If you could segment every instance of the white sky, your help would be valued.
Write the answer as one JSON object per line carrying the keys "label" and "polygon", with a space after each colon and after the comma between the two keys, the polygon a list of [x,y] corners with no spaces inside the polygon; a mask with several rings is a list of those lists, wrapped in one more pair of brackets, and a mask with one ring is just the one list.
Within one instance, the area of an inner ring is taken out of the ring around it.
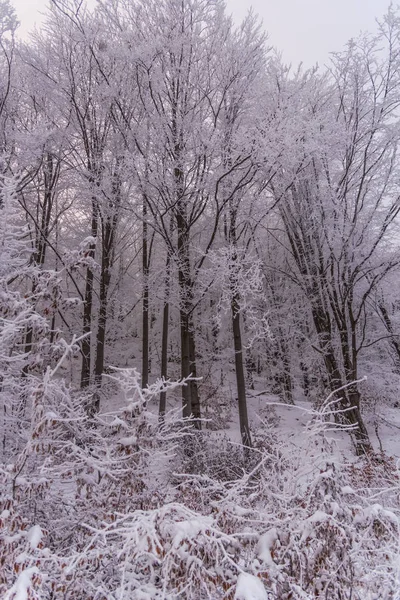
{"label": "white sky", "polygon": [[[238,21],[243,18],[251,6],[263,20],[265,28],[269,35],[269,42],[283,52],[283,56],[286,61],[296,65],[302,60],[307,67],[318,62],[321,66],[329,60],[329,52],[341,50],[349,39],[356,36],[362,31],[374,31],[376,27],[375,18],[380,17],[385,13],[389,4],[389,0],[226,0],[228,12],[232,13]],[[21,24],[20,34],[25,35],[35,23],[40,23],[40,11],[44,11],[48,0],[11,0],[15,7]]]}

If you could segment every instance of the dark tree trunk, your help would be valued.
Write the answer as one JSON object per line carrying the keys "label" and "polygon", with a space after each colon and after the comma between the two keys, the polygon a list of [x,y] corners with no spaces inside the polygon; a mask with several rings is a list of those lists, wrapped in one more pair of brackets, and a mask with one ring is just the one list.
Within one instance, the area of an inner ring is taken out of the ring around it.
{"label": "dark tree trunk", "polygon": [[310,390],[310,378],[308,368],[301,358],[299,364],[302,375],[303,384],[303,388],[304,394],[306,398],[309,396]]}
{"label": "dark tree trunk", "polygon": [[231,263],[229,267],[229,280],[231,296],[231,312],[233,336],[234,340],[235,364],[235,370],[238,399],[239,420],[242,443],[245,448],[251,448],[252,445],[248,418],[245,382],[245,370],[243,356],[243,352],[241,330],[240,307],[240,297],[238,289],[238,264],[236,228],[237,208],[231,203],[229,209],[229,227],[226,231],[231,249]]}
{"label": "dark tree trunk", "polygon": [[[168,250],[167,252],[165,286],[165,294],[163,311],[162,334],[161,361],[161,378],[166,380],[168,375],[168,345],[169,323],[169,305],[170,283],[170,254]],[[163,422],[166,410],[166,392],[162,391],[160,394],[159,403],[159,410],[160,420]]]}
{"label": "dark tree trunk", "polygon": [[285,402],[289,404],[294,405],[293,394],[293,386],[290,368],[290,363],[288,355],[288,350],[287,352],[286,344],[284,344],[285,347],[282,349],[283,353],[282,359],[283,359],[282,387]]}
{"label": "dark tree trunk", "polygon": [[111,279],[111,269],[114,255],[116,234],[121,196],[121,183],[119,175],[119,170],[120,160],[117,159],[115,170],[113,174],[113,179],[112,192],[104,215],[99,215],[101,219],[102,246],[101,263],[100,287],[99,294],[99,311],[96,341],[95,382],[97,390],[95,396],[94,410],[98,411],[100,407],[100,397],[98,391],[101,387],[104,368],[106,337],[109,287]]}
{"label": "dark tree trunk", "polygon": [[288,345],[285,337],[281,328],[278,326],[277,330],[279,338],[277,341],[278,343],[279,354],[282,361],[282,368],[281,373],[279,379],[279,383],[284,401],[289,404],[294,405],[293,394],[293,386],[291,374],[289,351]]}
{"label": "dark tree trunk", "polygon": [[44,159],[44,167],[43,171],[44,179],[44,190],[43,203],[41,206],[41,218],[37,220],[40,224],[40,229],[37,233],[35,260],[36,264],[42,267],[45,262],[46,253],[48,246],[48,239],[55,192],[55,188],[57,183],[60,171],[60,162],[54,163],[54,157],[49,153],[47,153]]}
{"label": "dark tree trunk", "polygon": [[104,369],[105,343],[106,331],[108,295],[108,290],[110,279],[109,267],[105,265],[103,260],[100,282],[99,304],[98,325],[96,339],[96,348],[95,375],[95,384],[99,389],[101,386]]}
{"label": "dark tree trunk", "polygon": [[[99,298],[99,309],[98,324],[96,340],[95,382],[97,388],[101,387],[104,368],[106,333],[107,318],[108,298],[108,294],[111,277],[111,270],[112,254],[114,246],[115,232],[116,223],[112,220],[108,219],[102,224],[103,234],[101,270]],[[100,409],[97,401],[96,410]]]}
{"label": "dark tree trunk", "polygon": [[[181,378],[186,379],[196,370],[194,350],[194,337],[192,340],[191,327],[193,303],[192,299],[193,287],[191,277],[190,250],[190,227],[187,214],[187,200],[185,196],[185,187],[182,154],[182,135],[178,125],[180,118],[178,95],[174,101],[172,108],[172,131],[174,142],[174,152],[175,164],[174,171],[175,193],[175,214],[177,229],[177,248],[178,276],[180,307],[181,368]],[[192,399],[192,394],[195,394],[195,405],[197,411],[198,399],[196,382],[189,382],[182,387],[183,418],[190,418],[193,412]],[[179,84],[175,91],[179,94]]]}
{"label": "dark tree trunk", "polygon": [[244,446],[250,448],[252,444],[248,419],[247,404],[245,384],[245,376],[243,360],[243,355],[241,331],[239,304],[237,293],[232,296],[231,306],[232,322],[234,343],[235,359],[235,370],[237,387],[240,428],[242,442]]}
{"label": "dark tree trunk", "polygon": [[[180,310],[180,323],[181,345],[181,378],[184,379],[189,377],[191,373],[190,370],[190,353],[189,330],[188,317],[186,311]],[[182,393],[183,415],[184,418],[190,418],[192,414],[191,391],[191,387],[189,383],[182,386]]]}
{"label": "dark tree trunk", "polygon": [[148,226],[146,221],[147,213],[147,205],[145,197],[143,200],[143,225],[142,256],[143,293],[142,308],[142,377],[141,382],[142,388],[148,387],[149,369],[149,295],[148,278],[149,270],[148,247]]}
{"label": "dark tree trunk", "polygon": [[[178,254],[178,275],[180,298],[180,324],[181,346],[181,378],[185,379],[196,372],[195,356],[194,351],[194,338],[192,332],[192,310],[193,306],[192,297],[192,283],[190,273],[189,240],[187,225],[185,215],[185,208],[182,202],[178,207],[177,218],[178,242],[177,240]],[[182,387],[182,392],[183,414],[184,418],[189,418],[193,415],[192,394],[195,394],[195,403],[197,414],[200,414],[197,392],[197,382],[193,381],[188,383]]]}
{"label": "dark tree trunk", "polygon": [[194,326],[191,318],[189,324],[189,348],[190,368],[191,374],[194,379],[190,381],[190,389],[191,401],[192,413],[196,429],[201,430],[201,412],[200,401],[198,391],[198,387],[196,379],[197,375],[196,358],[196,353],[194,331]]}
{"label": "dark tree trunk", "polygon": [[[81,343],[81,353],[82,357],[81,372],[81,389],[90,385],[91,375],[91,342],[92,322],[94,273],[90,265],[87,269],[83,310],[83,333],[85,336]],[[91,236],[96,239],[98,234],[98,207],[96,199],[92,199],[92,209],[91,232]],[[91,243],[88,249],[88,257],[94,261],[95,256],[95,243]]]}

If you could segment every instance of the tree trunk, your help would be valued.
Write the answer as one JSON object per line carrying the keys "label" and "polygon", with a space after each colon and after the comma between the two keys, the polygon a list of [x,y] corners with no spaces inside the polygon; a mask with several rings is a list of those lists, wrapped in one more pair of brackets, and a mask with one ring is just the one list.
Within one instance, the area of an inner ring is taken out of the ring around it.
{"label": "tree trunk", "polygon": [[[350,367],[348,355],[348,340],[343,337],[343,332],[341,338],[345,373],[346,373],[345,384],[352,384],[349,388],[337,392],[337,396],[339,401],[339,408],[347,411],[341,415],[347,424],[351,425],[355,425],[354,434],[356,442],[356,450],[357,454],[364,454],[369,451],[371,447],[368,434],[360,412],[360,396],[357,388],[357,384],[353,384],[356,375]],[[331,392],[335,392],[344,385],[342,376],[339,368],[339,364],[334,351],[332,337],[330,317],[321,307],[317,311],[314,306],[312,313],[315,326],[321,341],[324,361],[328,377]]]}
{"label": "tree trunk", "polygon": [[[96,340],[95,382],[97,388],[101,387],[104,368],[105,347],[108,300],[108,293],[111,277],[111,259],[114,242],[115,229],[115,225],[109,218],[103,223],[101,272],[100,281],[98,326]],[[99,398],[96,402],[95,410],[99,410]]]}
{"label": "tree trunk", "polygon": [[[46,254],[48,246],[48,239],[56,185],[59,177],[60,169],[60,163],[54,164],[54,159],[51,153],[47,152],[43,158],[43,172],[44,182],[43,203],[38,202],[37,212],[41,214],[37,214],[37,222],[35,226],[36,231],[35,236],[35,251],[32,256],[32,261],[39,269],[43,269],[45,262]],[[27,331],[25,339],[25,353],[28,354],[32,351],[33,343],[33,331],[30,327]],[[32,284],[32,296],[35,296],[36,284]],[[28,373],[29,368],[26,366],[23,371],[23,377]]]}
{"label": "tree trunk", "polygon": [[[93,294],[94,274],[90,265],[87,269],[83,310],[83,334],[86,334],[81,343],[81,353],[82,357],[81,372],[81,389],[90,385],[91,373],[91,341],[92,321],[93,299]],[[98,208],[96,199],[92,199],[92,209],[91,232],[91,236],[96,239],[98,234]],[[94,260],[95,256],[95,243],[89,244],[88,255],[90,259]]]}
{"label": "tree trunk", "polygon": [[143,202],[143,229],[142,252],[142,264],[143,286],[142,317],[142,377],[141,382],[142,388],[148,387],[149,367],[149,298],[148,275],[149,271],[148,256],[148,226],[146,221],[147,213],[147,207],[146,200],[144,197]]}
{"label": "tree trunk", "polygon": [[190,390],[191,400],[192,414],[195,421],[194,422],[196,429],[201,430],[201,414],[200,401],[198,391],[198,387],[196,379],[197,375],[196,360],[195,337],[194,336],[194,326],[192,320],[193,319],[189,319],[189,348],[190,368],[191,374],[194,379],[190,381]]}
{"label": "tree trunk", "polygon": [[[192,283],[190,275],[189,240],[185,214],[185,208],[183,203],[179,203],[177,215],[177,221],[178,239],[177,243],[178,251],[178,277],[180,297],[180,323],[181,345],[181,378],[186,379],[196,371],[195,356],[193,351],[194,345],[194,340],[191,332],[192,294]],[[193,415],[192,396],[192,392],[197,393],[197,385],[195,381],[182,386],[183,418],[189,418]],[[199,413],[198,404],[198,397],[195,397],[195,403],[197,403],[196,409]]]}
{"label": "tree trunk", "polygon": [[98,411],[100,407],[100,397],[98,391],[101,387],[104,368],[108,303],[108,297],[111,278],[111,268],[113,261],[118,219],[118,209],[121,199],[121,183],[119,175],[120,158],[117,158],[115,169],[113,174],[112,193],[104,214],[100,214],[101,221],[102,243],[101,271],[100,280],[98,326],[96,340],[95,383],[97,390],[95,397],[94,409]]}
{"label": "tree trunk", "polygon": [[229,209],[229,228],[227,231],[228,239],[231,249],[231,263],[229,266],[229,280],[231,296],[231,311],[235,358],[235,371],[237,387],[239,419],[242,443],[245,449],[252,447],[248,418],[246,393],[245,384],[245,371],[243,357],[240,314],[240,298],[238,288],[238,265],[236,228],[237,208],[231,202]]}
{"label": "tree trunk", "polygon": [[[167,379],[168,367],[168,345],[169,323],[169,305],[170,283],[170,253],[167,250],[165,285],[165,294],[163,311],[162,334],[161,361],[161,378],[165,380]],[[160,394],[159,403],[159,411],[160,421],[163,422],[166,410],[166,392],[163,390]]]}
{"label": "tree trunk", "polygon": [[283,363],[282,384],[282,388],[283,394],[285,401],[289,404],[294,405],[293,394],[293,387],[291,374],[289,357],[288,356],[286,344],[284,344],[283,353]]}
{"label": "tree trunk", "polygon": [[[188,315],[182,308],[180,311],[180,323],[181,345],[181,376],[182,380],[189,377],[190,373],[190,351],[189,330]],[[191,391],[190,383],[187,383],[182,386],[182,394],[183,416],[185,418],[190,418],[192,414]]]}
{"label": "tree trunk", "polygon": [[234,341],[235,361],[235,370],[237,386],[238,402],[240,429],[243,446],[249,448],[252,446],[248,418],[246,393],[245,384],[245,376],[243,360],[243,356],[241,332],[240,319],[239,303],[237,294],[234,294],[232,298],[231,304],[232,324]]}

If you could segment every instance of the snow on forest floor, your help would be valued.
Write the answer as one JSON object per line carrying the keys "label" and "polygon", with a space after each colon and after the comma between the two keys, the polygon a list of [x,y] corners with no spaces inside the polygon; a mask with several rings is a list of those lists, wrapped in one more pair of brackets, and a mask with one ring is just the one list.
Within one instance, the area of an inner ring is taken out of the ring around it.
{"label": "snow on forest floor", "polygon": [[[246,389],[249,420],[252,432],[270,428],[275,422],[275,433],[281,439],[288,441],[295,446],[305,448],[308,439],[305,435],[305,428],[315,414],[312,402],[304,397],[302,390],[294,390],[294,405],[285,404],[279,396],[265,389],[265,382],[262,377],[254,377],[255,389]],[[236,394],[236,385],[233,371],[224,371],[224,386],[215,386],[215,395],[206,402],[211,406],[210,415],[207,407],[202,406],[202,415],[205,421],[215,421],[205,425],[204,429],[217,430],[221,434],[226,434],[232,442],[240,443],[240,433]],[[400,402],[398,409],[382,401],[378,406],[364,408],[363,417],[369,433],[372,445],[377,452],[384,451],[396,460],[400,458]],[[112,382],[108,384],[106,375],[101,401],[101,412],[113,412],[123,407],[125,402],[122,393],[116,389]],[[342,431],[329,432],[328,439],[332,441],[338,453],[345,455],[348,461],[354,451],[349,434]],[[141,351],[136,344],[128,344],[122,363],[128,364],[134,356],[136,363],[140,364]],[[167,410],[176,409],[179,405],[179,394],[174,394],[167,399]],[[154,398],[149,405],[150,410],[158,412],[158,399]],[[200,378],[200,396],[202,401],[203,389],[203,382]],[[221,397],[221,410],[217,407]],[[217,367],[215,373],[220,372]]]}
{"label": "snow on forest floor", "polygon": [[[400,408],[396,408],[385,406],[381,406],[378,413],[367,415],[366,422],[375,449],[378,450],[382,449],[396,459],[400,459]],[[379,447],[381,443],[382,448]]]}
{"label": "snow on forest floor", "polygon": [[[260,389],[246,389],[249,421],[252,431],[273,430],[275,436],[304,451],[310,439],[305,430],[315,415],[312,402],[305,399],[303,393],[294,394],[294,405],[286,404],[278,395],[265,391],[261,380],[257,385]],[[375,452],[384,451],[396,460],[400,459],[400,406],[396,408],[383,403],[376,409],[366,408],[363,415]],[[240,444],[239,420],[236,400],[234,396],[234,381],[230,382],[215,393],[215,397],[208,401],[213,407],[209,414],[208,408],[202,412],[205,423],[204,429],[216,430],[221,434],[227,435],[232,442]],[[349,434],[343,431],[330,431],[326,436],[338,453],[344,455],[348,461],[354,451]],[[124,407],[124,396],[111,385],[103,396],[101,406],[101,412],[112,412]],[[179,399],[175,397],[167,399],[167,409],[172,410],[179,406]],[[151,411],[158,412],[158,399],[154,397],[149,406]],[[218,409],[219,396],[223,397],[221,410]],[[219,417],[223,414],[223,422],[222,426]],[[226,397],[231,397],[227,407]]]}

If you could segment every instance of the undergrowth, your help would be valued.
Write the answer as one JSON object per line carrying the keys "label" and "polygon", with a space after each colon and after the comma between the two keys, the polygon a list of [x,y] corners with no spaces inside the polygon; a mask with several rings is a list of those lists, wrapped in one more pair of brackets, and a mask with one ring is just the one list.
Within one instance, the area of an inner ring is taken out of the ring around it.
{"label": "undergrowth", "polygon": [[[49,377],[36,389],[29,440],[12,462],[2,465],[0,473],[0,596],[5,599],[30,598],[85,599],[92,600],[196,599],[277,600],[385,600],[394,599],[399,588],[399,477],[394,460],[381,453],[345,460],[328,442],[326,414],[314,413],[304,431],[304,443],[300,447],[281,437],[274,420],[266,421],[255,436],[256,444],[246,459],[240,446],[214,431],[197,432],[173,412],[168,414],[162,424],[148,408],[149,401],[166,383],[159,382],[143,392],[136,371],[120,370],[111,375],[126,396],[123,409],[89,419],[64,384]],[[172,395],[176,384],[167,384]]]}

